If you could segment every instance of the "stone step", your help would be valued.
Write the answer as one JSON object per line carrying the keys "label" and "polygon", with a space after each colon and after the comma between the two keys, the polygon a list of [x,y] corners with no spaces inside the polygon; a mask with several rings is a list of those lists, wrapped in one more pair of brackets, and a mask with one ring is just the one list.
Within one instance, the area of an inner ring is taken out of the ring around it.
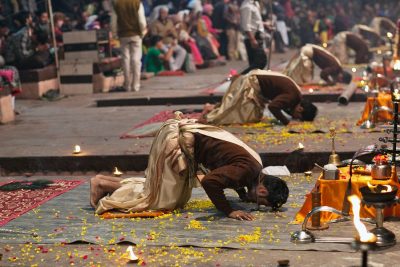
{"label": "stone step", "polygon": [[[95,172],[112,172],[115,167],[124,172],[139,172],[144,171],[147,166],[148,158],[148,154],[137,154],[135,155],[101,155],[79,156],[69,156],[49,157],[45,156],[39,157],[4,157],[0,158],[0,165],[1,175],[5,176],[14,175],[24,175],[27,173],[33,174],[38,173],[52,173],[61,174],[66,172],[72,174],[83,174]],[[264,152],[260,153],[264,166],[281,166],[289,154],[289,152]],[[318,152],[306,152],[311,161],[323,165],[328,162],[330,151],[322,151]],[[338,153],[341,159],[349,159],[354,155],[355,151],[345,151],[347,152]]]}
{"label": "stone step", "polygon": [[[197,104],[216,103],[222,101],[222,95],[212,95],[206,96],[198,95],[196,96],[174,97],[154,97],[132,98],[100,99],[96,100],[97,107],[127,106],[141,106],[164,105],[180,105]],[[312,102],[337,102],[338,98],[341,95],[338,93],[336,94],[304,94],[303,98],[308,100]],[[358,93],[351,96],[350,102],[365,102],[367,98],[366,94]]]}

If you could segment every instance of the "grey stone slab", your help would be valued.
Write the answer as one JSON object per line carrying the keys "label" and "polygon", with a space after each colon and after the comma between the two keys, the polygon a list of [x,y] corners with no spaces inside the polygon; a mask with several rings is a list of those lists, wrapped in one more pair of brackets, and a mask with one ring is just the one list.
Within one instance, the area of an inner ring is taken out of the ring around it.
{"label": "grey stone slab", "polygon": [[[123,242],[145,245],[172,246],[220,247],[244,249],[301,250],[336,251],[353,251],[348,244],[319,244],[297,245],[290,242],[290,233],[299,229],[299,225],[291,223],[296,213],[304,200],[304,195],[312,188],[313,180],[307,179],[302,175],[293,175],[285,178],[288,182],[291,191],[289,200],[281,212],[276,213],[266,212],[253,212],[257,219],[251,222],[237,221],[225,217],[212,206],[207,206],[209,202],[203,190],[198,188],[193,191],[192,201],[199,200],[202,205],[207,205],[203,208],[196,207],[189,209],[185,209],[162,218],[150,219],[119,219],[103,220],[93,214],[93,209],[88,206],[88,183],[84,184],[52,200],[8,223],[5,228],[19,230],[39,232],[39,238],[33,238],[29,236],[0,234],[0,243],[15,244],[28,242],[50,244],[62,242],[71,243],[79,241],[100,244],[110,244]],[[349,222],[345,223],[332,224],[329,230],[317,232],[315,236],[330,236],[349,237],[355,235],[354,226]],[[239,202],[232,190],[227,190],[228,196],[235,206],[250,210],[256,206],[253,204]],[[195,225],[199,223],[205,229],[187,229],[191,225]]]}

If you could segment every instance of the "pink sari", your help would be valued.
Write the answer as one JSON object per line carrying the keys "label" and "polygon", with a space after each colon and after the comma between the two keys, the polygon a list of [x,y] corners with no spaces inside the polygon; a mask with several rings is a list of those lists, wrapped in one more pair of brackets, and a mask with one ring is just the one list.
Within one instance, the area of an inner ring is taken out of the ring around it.
{"label": "pink sari", "polygon": [[204,62],[203,58],[198,47],[197,46],[196,42],[190,39],[187,42],[191,50],[191,54],[192,54],[195,65],[202,65]]}

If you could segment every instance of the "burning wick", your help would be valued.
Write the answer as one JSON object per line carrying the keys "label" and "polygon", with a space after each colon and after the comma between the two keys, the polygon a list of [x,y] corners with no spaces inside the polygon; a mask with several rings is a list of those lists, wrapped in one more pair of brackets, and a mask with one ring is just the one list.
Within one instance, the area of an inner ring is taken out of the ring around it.
{"label": "burning wick", "polygon": [[115,167],[113,174],[114,176],[119,177],[123,174],[123,173],[119,171],[117,167]]}
{"label": "burning wick", "polygon": [[376,185],[372,185],[368,180],[367,185],[370,190],[370,191],[375,192],[375,191],[378,186]]}
{"label": "burning wick", "polygon": [[297,150],[303,150],[304,149],[304,145],[302,143],[298,143],[298,147]]}
{"label": "burning wick", "polygon": [[386,190],[382,190],[381,193],[385,193],[392,192],[392,187],[389,185],[382,185],[387,188]]}
{"label": "burning wick", "polygon": [[73,152],[73,154],[77,154],[81,153],[81,147],[79,145],[75,145]]}
{"label": "burning wick", "polygon": [[[395,99],[396,100],[400,100],[400,93],[398,89],[394,89],[393,95]],[[399,64],[399,70],[400,68],[400,62]]]}
{"label": "burning wick", "polygon": [[352,203],[352,208],[354,219],[353,217],[353,222],[359,236],[360,242],[370,243],[375,242],[377,241],[377,237],[372,233],[368,232],[367,228],[365,226],[360,220],[360,205],[361,201],[359,197],[355,195],[348,196],[348,200]]}
{"label": "burning wick", "polygon": [[393,69],[396,70],[400,70],[400,60],[396,60],[393,66]]}
{"label": "burning wick", "polygon": [[139,258],[134,254],[132,246],[129,246],[126,251],[127,254],[128,252],[128,256],[129,262],[137,262]]}

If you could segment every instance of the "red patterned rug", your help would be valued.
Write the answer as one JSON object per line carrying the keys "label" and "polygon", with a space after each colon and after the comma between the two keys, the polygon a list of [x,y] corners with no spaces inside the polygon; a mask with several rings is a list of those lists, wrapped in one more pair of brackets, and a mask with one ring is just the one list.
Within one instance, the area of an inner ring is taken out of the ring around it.
{"label": "red patterned rug", "polygon": [[2,226],[14,219],[48,201],[55,197],[64,193],[76,187],[84,182],[83,180],[79,181],[75,180],[54,180],[52,184],[47,187],[42,189],[30,190],[22,190],[24,189],[13,191],[0,191],[0,226]]}

